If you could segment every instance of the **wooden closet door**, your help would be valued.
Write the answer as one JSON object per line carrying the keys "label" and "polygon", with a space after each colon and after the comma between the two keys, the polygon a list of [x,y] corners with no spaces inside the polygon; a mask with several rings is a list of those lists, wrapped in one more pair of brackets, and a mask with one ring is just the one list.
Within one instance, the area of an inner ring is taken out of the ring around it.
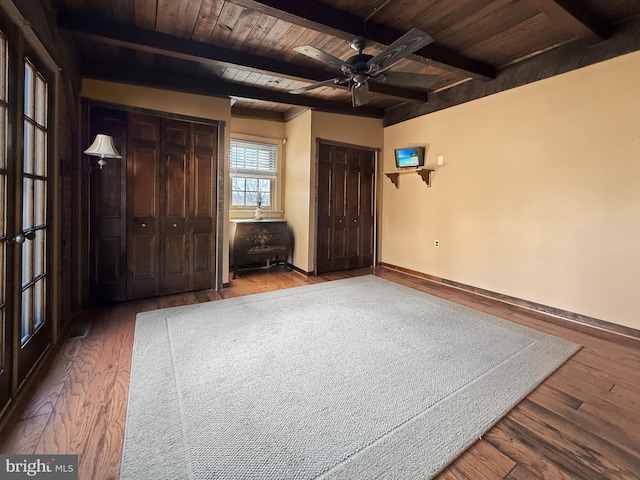
{"label": "wooden closet door", "polygon": [[218,136],[217,126],[202,124],[193,124],[193,151],[192,170],[193,174],[192,187],[192,224],[191,261],[190,268],[192,285],[191,290],[213,288],[216,269],[215,245],[216,205],[216,183]]}
{"label": "wooden closet door", "polygon": [[189,290],[189,237],[188,232],[191,226],[192,218],[189,199],[191,180],[190,164],[191,152],[191,124],[183,121],[163,119],[161,131],[162,141],[162,161],[160,175],[162,180],[160,225],[161,241],[159,262],[160,270],[160,295],[182,292]]}
{"label": "wooden closet door", "polygon": [[127,168],[125,162],[127,155],[127,113],[119,110],[94,106],[90,106],[88,116],[90,127],[83,144],[89,146],[97,134],[106,134],[113,137],[115,144],[122,158],[107,159],[107,165],[99,170],[95,157],[83,156],[82,160],[83,174],[89,179],[90,211],[90,287],[89,295],[92,303],[102,303],[114,301],[123,301],[127,299],[127,241],[126,237],[127,219],[125,181]]}
{"label": "wooden closet door", "polygon": [[340,149],[336,146],[320,143],[318,147],[318,202],[317,225],[317,244],[316,269],[318,273],[344,269],[348,269],[347,248],[347,237],[348,239],[346,200],[347,156],[344,148]]}
{"label": "wooden closet door", "polygon": [[130,113],[128,133],[127,212],[127,250],[126,254],[128,275],[127,288],[127,299],[142,298],[157,295],[159,290],[159,238],[160,224],[159,217],[160,187],[160,163],[159,159],[160,145],[159,137],[160,131],[159,116]]}
{"label": "wooden closet door", "polygon": [[161,131],[162,141],[162,165],[160,173],[162,181],[160,229],[161,234],[160,263],[160,294],[168,294],[207,288],[212,288],[215,268],[214,246],[215,204],[215,172],[217,144],[217,131],[212,125],[200,124],[182,121],[163,119]]}
{"label": "wooden closet door", "polygon": [[374,172],[375,152],[368,150],[362,150],[350,147],[346,152],[347,158],[346,193],[347,225],[348,234],[347,239],[347,268],[358,268],[373,265],[374,225]]}
{"label": "wooden closet door", "polygon": [[318,184],[316,268],[317,273],[368,266],[373,264],[375,151],[323,143],[318,143]]}

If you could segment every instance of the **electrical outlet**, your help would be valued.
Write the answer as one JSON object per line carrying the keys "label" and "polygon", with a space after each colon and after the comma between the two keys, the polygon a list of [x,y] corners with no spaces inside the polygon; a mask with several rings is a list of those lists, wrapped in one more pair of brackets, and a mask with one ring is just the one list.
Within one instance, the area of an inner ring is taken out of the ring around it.
{"label": "electrical outlet", "polygon": [[440,247],[440,243],[439,240],[434,240],[434,246],[435,248],[439,248]]}

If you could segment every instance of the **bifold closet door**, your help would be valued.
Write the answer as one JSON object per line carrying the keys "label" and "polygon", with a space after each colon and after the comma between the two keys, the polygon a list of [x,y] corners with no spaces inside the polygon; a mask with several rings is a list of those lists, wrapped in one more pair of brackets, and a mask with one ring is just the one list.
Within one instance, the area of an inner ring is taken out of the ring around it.
{"label": "bifold closet door", "polygon": [[163,295],[212,287],[215,264],[214,260],[215,188],[215,158],[217,133],[212,125],[194,123],[176,120],[162,119],[161,126],[162,147],[161,152],[162,159],[160,173],[162,181],[160,200],[161,207],[160,224],[160,294]]}
{"label": "bifold closet door", "polygon": [[161,211],[159,220],[161,236],[159,261],[160,275],[160,295],[172,294],[189,290],[189,263],[190,249],[188,232],[192,222],[189,199],[192,173],[190,169],[191,147],[191,123],[162,119],[161,124],[161,154],[160,177],[162,182],[160,194]]}
{"label": "bifold closet door", "polygon": [[216,209],[216,200],[217,196],[216,183],[218,136],[218,127],[213,125],[192,123],[192,153],[191,168],[192,176],[190,202],[191,207],[190,248],[189,266],[190,272],[190,290],[213,288],[216,269],[215,243]]}
{"label": "bifold closet door", "polygon": [[89,180],[90,240],[90,299],[92,303],[105,303],[115,301],[123,301],[127,299],[127,212],[124,198],[126,198],[127,114],[119,110],[95,106],[91,106],[89,111],[89,130],[84,140],[84,145],[89,146],[98,133],[112,136],[117,149],[123,158],[107,159],[107,164],[101,169],[97,168],[96,157],[83,156],[82,171],[82,182]]}
{"label": "bifold closet door", "polygon": [[374,226],[374,192],[375,170],[375,151],[371,150],[319,142],[318,147],[318,166],[316,271],[320,273],[368,266],[373,264]]}
{"label": "bifold closet door", "polygon": [[158,295],[160,283],[159,264],[159,239],[161,230],[160,207],[160,118],[152,115],[129,113],[128,132],[128,147],[126,191],[127,217],[127,299],[143,298]]}
{"label": "bifold closet door", "polygon": [[130,113],[130,139],[132,152],[128,180],[129,241],[128,258],[130,277],[129,299],[157,295],[165,295],[212,287],[215,269],[215,182],[217,142],[217,126]]}

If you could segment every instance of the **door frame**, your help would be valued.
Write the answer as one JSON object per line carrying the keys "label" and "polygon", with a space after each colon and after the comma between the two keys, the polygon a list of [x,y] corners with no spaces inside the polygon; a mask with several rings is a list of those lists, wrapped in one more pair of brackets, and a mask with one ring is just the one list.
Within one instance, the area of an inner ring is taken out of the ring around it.
{"label": "door frame", "polygon": [[378,188],[380,149],[376,147],[372,147],[353,144],[320,138],[316,136],[315,143],[314,167],[313,196],[313,258],[313,274],[318,276],[317,259],[318,217],[319,168],[319,148],[320,144],[361,150],[374,153],[374,179],[372,188],[373,190],[373,205],[374,209],[373,216],[373,262],[372,266],[376,268],[378,261],[378,225],[379,221],[378,216],[379,209]]}

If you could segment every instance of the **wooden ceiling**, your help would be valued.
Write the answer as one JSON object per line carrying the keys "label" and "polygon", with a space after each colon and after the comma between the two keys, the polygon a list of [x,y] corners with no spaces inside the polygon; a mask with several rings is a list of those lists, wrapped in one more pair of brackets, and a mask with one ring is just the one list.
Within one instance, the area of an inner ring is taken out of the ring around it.
{"label": "wooden ceiling", "polygon": [[[376,0],[365,2],[354,0],[225,0],[49,0],[56,11],[57,26],[74,39],[84,76],[153,86],[210,95],[231,97],[235,113],[286,118],[305,108],[383,118],[389,110],[405,105],[423,104],[436,94],[470,82],[492,84],[509,67],[569,44],[576,44],[585,49],[605,42],[618,32],[636,24],[640,18],[640,1],[633,0]],[[340,73],[293,50],[296,46],[311,45],[343,60],[354,54],[349,45],[351,38],[363,34],[372,42],[365,52],[374,55],[413,27],[426,31],[435,40],[411,56],[396,63],[391,70],[437,75],[435,80],[418,89],[409,89],[371,82],[371,100],[366,106],[352,107],[349,91],[344,87],[323,87],[298,95],[289,94],[289,90],[336,77]]]}

